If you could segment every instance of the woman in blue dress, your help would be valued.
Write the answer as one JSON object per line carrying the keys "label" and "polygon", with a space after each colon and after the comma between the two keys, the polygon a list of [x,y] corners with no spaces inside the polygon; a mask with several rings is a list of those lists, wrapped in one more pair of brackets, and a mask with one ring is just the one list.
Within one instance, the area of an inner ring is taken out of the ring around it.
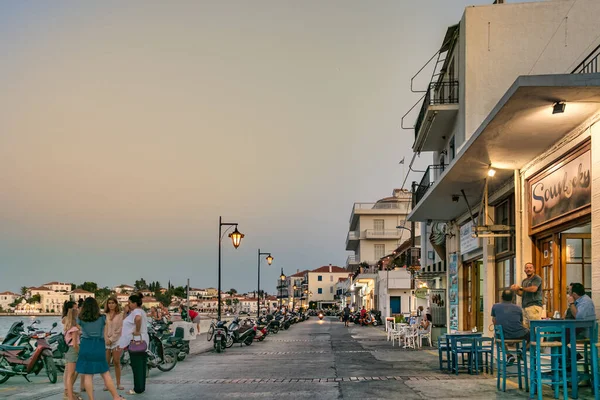
{"label": "woman in blue dress", "polygon": [[105,351],[106,319],[105,315],[101,315],[99,306],[97,302],[94,298],[89,297],[85,299],[82,307],[79,312],[79,318],[78,323],[81,328],[81,338],[79,354],[76,365],[76,372],[82,375],[82,379],[85,390],[90,400],[94,400],[93,387],[93,375],[100,373],[104,381],[105,386],[112,395],[114,400],[124,399],[117,392],[109,372],[109,367],[106,360]]}

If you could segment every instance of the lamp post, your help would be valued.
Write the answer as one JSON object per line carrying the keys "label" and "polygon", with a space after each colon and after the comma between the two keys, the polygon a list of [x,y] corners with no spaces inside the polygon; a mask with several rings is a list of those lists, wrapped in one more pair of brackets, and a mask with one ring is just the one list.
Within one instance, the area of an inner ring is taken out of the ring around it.
{"label": "lamp post", "polygon": [[272,265],[273,258],[270,253],[263,253],[259,248],[258,250],[258,274],[257,295],[257,318],[261,317],[260,316],[260,273],[261,255],[266,255],[266,258],[268,265]]}
{"label": "lamp post", "polygon": [[293,290],[291,298],[292,298],[292,312],[295,308],[295,302],[297,286],[295,283],[293,286]]}
{"label": "lamp post", "polygon": [[[219,225],[218,248],[218,320],[221,321],[221,245],[222,239],[224,235],[231,227],[235,227],[234,231],[228,235],[232,240],[233,247],[237,249],[245,235],[239,232],[237,228],[238,223],[226,223],[222,222],[222,218],[220,215],[219,220]],[[222,233],[222,226],[228,226],[228,228]]]}
{"label": "lamp post", "polygon": [[283,283],[286,279],[286,277],[284,273],[283,272],[283,268],[281,268],[280,283],[280,304],[280,310],[282,306],[283,288]]}

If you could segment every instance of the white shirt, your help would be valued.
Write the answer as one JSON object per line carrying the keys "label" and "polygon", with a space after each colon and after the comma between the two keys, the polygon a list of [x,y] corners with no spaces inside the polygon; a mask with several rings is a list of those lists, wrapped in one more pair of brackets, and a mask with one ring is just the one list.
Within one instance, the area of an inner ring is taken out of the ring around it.
{"label": "white shirt", "polygon": [[123,321],[122,335],[119,341],[119,347],[124,348],[128,346],[133,339],[133,334],[136,328],[135,318],[138,314],[141,318],[141,323],[140,332],[142,339],[149,345],[149,338],[147,328],[147,317],[145,312],[140,308],[136,308]]}

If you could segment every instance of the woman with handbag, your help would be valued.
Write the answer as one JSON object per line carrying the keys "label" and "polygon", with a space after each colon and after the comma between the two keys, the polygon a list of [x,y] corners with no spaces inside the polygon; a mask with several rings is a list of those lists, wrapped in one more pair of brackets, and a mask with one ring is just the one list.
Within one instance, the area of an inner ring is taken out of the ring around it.
{"label": "woman with handbag", "polygon": [[134,380],[134,388],[127,393],[132,395],[145,392],[145,385],[147,370],[147,356],[146,352],[149,341],[147,326],[147,318],[146,314],[141,307],[143,295],[139,294],[134,294],[129,297],[129,305],[130,314],[123,320],[123,324],[119,346],[122,349],[128,348],[130,358],[130,362]]}
{"label": "woman with handbag", "polygon": [[106,317],[100,314],[100,309],[96,299],[89,297],[85,299],[79,314],[79,318],[77,322],[81,330],[81,338],[78,357],[75,369],[77,373],[81,374],[85,390],[90,400],[94,400],[93,385],[93,375],[97,374],[101,374],[105,385],[112,396],[114,400],[124,399],[117,392],[109,372],[108,364],[106,360],[105,351]]}

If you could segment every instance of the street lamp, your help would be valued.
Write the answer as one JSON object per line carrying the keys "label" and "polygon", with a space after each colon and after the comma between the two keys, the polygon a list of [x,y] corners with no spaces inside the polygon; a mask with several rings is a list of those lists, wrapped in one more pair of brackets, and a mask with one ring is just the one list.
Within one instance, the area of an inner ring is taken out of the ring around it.
{"label": "street lamp", "polygon": [[[237,249],[240,246],[241,242],[245,235],[239,232],[237,228],[238,223],[222,223],[222,218],[220,215],[219,220],[218,249],[218,320],[221,321],[221,245],[224,234],[232,227],[236,227],[234,231],[228,235],[231,238],[233,246]],[[228,228],[222,233],[222,226],[228,226]]]}
{"label": "street lamp", "polygon": [[283,288],[283,283],[286,279],[286,277],[284,273],[283,272],[283,268],[281,268],[280,283],[280,310],[282,306]]}
{"label": "street lamp", "polygon": [[261,317],[260,316],[260,273],[261,255],[266,255],[267,257],[266,258],[268,265],[271,265],[273,261],[273,256],[272,258],[271,253],[264,253],[259,250],[261,249],[258,249],[258,274],[257,295],[257,318]]}

